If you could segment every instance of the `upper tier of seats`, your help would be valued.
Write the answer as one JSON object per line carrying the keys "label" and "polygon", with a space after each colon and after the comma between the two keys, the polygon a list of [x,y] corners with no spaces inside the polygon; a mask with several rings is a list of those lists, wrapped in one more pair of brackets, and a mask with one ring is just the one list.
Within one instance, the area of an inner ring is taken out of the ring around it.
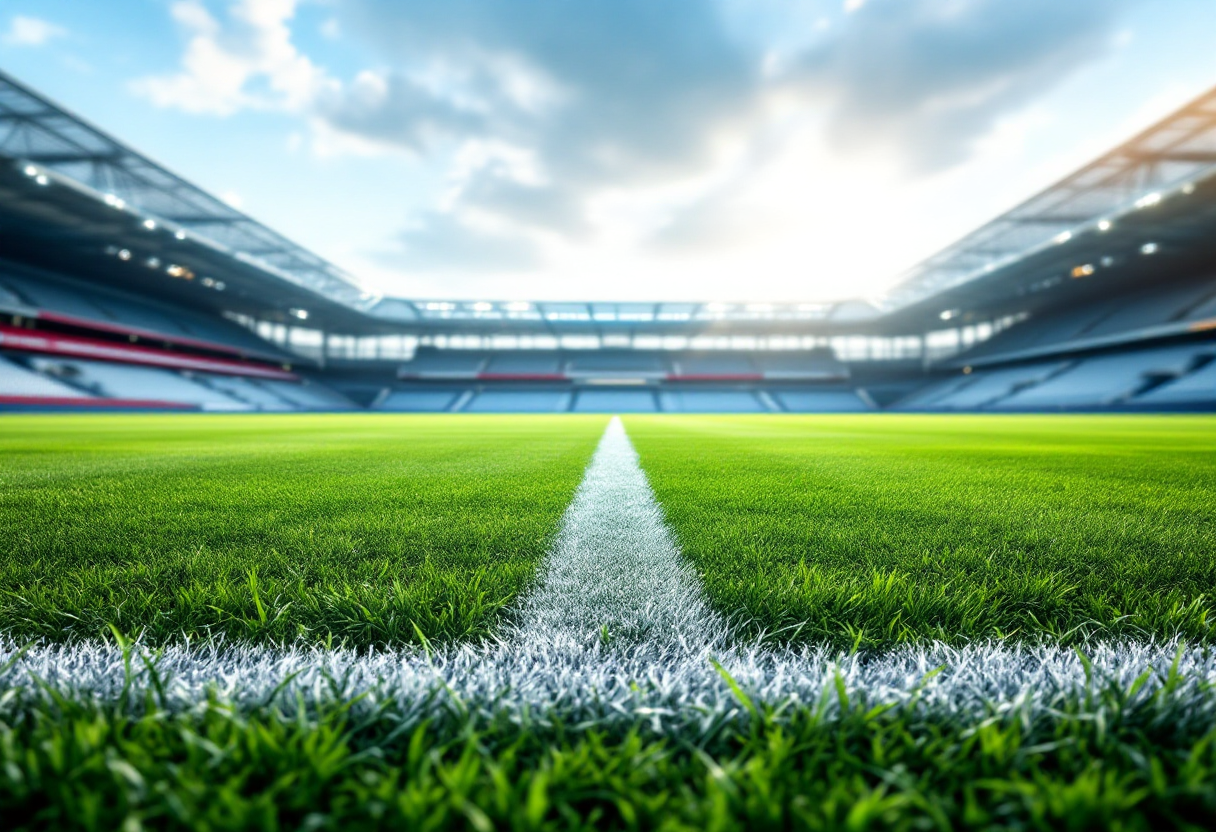
{"label": "upper tier of seats", "polygon": [[101,328],[122,328],[175,340],[203,342],[232,351],[261,355],[281,361],[287,358],[274,346],[234,322],[186,308],[166,306],[145,298],[136,298],[117,291],[60,278],[26,273],[6,268],[0,262],[0,306],[24,307],[93,324]]}
{"label": "upper tier of seats", "polygon": [[57,399],[66,398],[83,400],[88,398],[87,394],[48,376],[30,370],[18,364],[0,357],[0,398],[32,397],[36,398]]}
{"label": "upper tier of seats", "polygon": [[600,375],[622,376],[694,378],[727,378],[750,377],[843,379],[848,376],[847,367],[827,349],[791,351],[676,351],[621,349],[553,350],[538,349],[493,351],[485,350],[441,349],[421,347],[412,360],[399,365],[402,377],[433,378],[453,377],[558,376],[577,378]]}
{"label": "upper tier of seats", "polygon": [[898,409],[944,411],[998,410],[1011,411],[1041,411],[1115,409],[1149,409],[1160,406],[1216,406],[1216,370],[1212,370],[1216,346],[1199,343],[1147,348],[1017,365],[956,375],[929,385],[899,403]]}
{"label": "upper tier of seats", "polygon": [[1216,316],[1216,279],[1210,278],[1160,287],[1150,287],[1094,303],[1081,303],[1033,316],[971,349],[958,359],[962,363],[1037,353],[1091,344],[1172,325],[1185,329],[1188,324]]}

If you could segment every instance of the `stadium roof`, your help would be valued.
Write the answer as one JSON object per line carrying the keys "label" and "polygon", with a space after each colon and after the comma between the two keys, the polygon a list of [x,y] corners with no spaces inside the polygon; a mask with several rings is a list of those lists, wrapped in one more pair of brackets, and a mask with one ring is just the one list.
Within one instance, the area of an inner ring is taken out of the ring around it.
{"label": "stadium roof", "polygon": [[903,308],[1010,266],[1054,244],[1065,242],[1083,231],[1099,228],[1130,212],[1156,205],[1170,189],[1185,189],[1216,172],[1216,87],[1140,134],[914,267],[884,296],[881,305],[885,311]]}
{"label": "stadium roof", "polygon": [[352,309],[368,309],[380,296],[363,288],[352,276],[130,148],[0,71],[0,154],[37,168],[45,168],[89,188],[116,210],[133,212],[165,227],[205,241],[243,261]]}

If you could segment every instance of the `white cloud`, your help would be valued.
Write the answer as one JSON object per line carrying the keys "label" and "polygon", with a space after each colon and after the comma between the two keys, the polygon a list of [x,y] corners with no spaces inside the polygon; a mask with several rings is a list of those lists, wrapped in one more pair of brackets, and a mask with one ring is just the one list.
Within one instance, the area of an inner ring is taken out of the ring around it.
{"label": "white cloud", "polygon": [[54,39],[66,36],[68,32],[62,27],[39,18],[17,15],[12,18],[8,30],[0,38],[0,42],[6,45],[35,47],[44,45]]}
{"label": "white cloud", "polygon": [[[547,296],[612,292],[626,274],[647,293],[730,296],[740,290],[766,297],[816,297],[835,291],[864,291],[905,264],[908,251],[928,253],[948,206],[922,207],[968,163],[999,164],[1001,149],[990,144],[1010,118],[1080,66],[1106,53],[1122,0],[1081,0],[1058,6],[1051,0],[767,0],[768,17],[752,12],[755,0],[682,0],[658,7],[650,0],[514,0],[510,5],[493,0],[348,0],[337,6],[342,37],[361,44],[369,58],[361,71],[337,80],[293,44],[292,27],[300,0],[230,0],[222,14],[196,0],[176,0],[171,11],[188,38],[179,71],[139,80],[135,89],[160,106],[224,116],[244,110],[277,110],[300,119],[286,146],[322,156],[404,156],[427,175],[429,191],[400,194],[402,223],[373,264],[384,270],[444,276],[437,286],[516,285],[520,277]],[[884,228],[889,250],[859,257],[877,225]],[[322,35],[338,34],[337,19],[321,24]]]}
{"label": "white cloud", "polygon": [[294,15],[298,0],[237,0],[229,7],[226,21],[217,20],[199,0],[177,0],[170,9],[174,18],[190,37],[178,73],[143,78],[134,82],[134,89],[158,106],[192,112],[227,116],[244,109],[303,111],[326,81],[323,71],[297,50],[291,40],[290,22]]}

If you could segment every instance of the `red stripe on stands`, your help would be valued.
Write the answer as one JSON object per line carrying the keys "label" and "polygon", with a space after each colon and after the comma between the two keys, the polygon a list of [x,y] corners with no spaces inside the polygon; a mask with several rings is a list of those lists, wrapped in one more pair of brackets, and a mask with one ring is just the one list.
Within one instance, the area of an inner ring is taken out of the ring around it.
{"label": "red stripe on stands", "polygon": [[38,319],[50,322],[124,335],[134,335],[140,338],[221,352],[237,356],[256,355],[272,361],[280,360],[270,353],[260,353],[205,340],[166,334],[160,332],[73,316],[45,310],[38,310]]}
{"label": "red stripe on stands", "polygon": [[765,376],[759,373],[736,373],[732,374],[666,374],[665,381],[707,381],[740,382],[764,381]]}
{"label": "red stripe on stands", "polygon": [[475,376],[478,380],[501,381],[567,381],[569,377],[561,373],[479,373]]}
{"label": "red stripe on stands", "polygon": [[0,348],[68,356],[121,363],[202,371],[221,374],[296,381],[299,376],[276,368],[227,360],[183,355],[145,347],[121,345],[102,340],[48,333],[4,325],[0,325]]}
{"label": "red stripe on stands", "polygon": [[157,400],[127,399],[115,399],[83,397],[26,396],[10,395],[0,395],[0,405],[12,404],[39,406],[103,407],[126,408],[194,410],[199,408],[195,405]]}

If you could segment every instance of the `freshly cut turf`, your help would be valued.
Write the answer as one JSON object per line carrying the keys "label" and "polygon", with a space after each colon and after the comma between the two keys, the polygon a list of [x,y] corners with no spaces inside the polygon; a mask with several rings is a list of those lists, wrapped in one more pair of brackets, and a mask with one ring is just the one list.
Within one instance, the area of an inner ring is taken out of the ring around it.
{"label": "freshly cut turf", "polygon": [[129,416],[7,417],[0,419],[0,629],[20,638],[67,640],[107,636],[111,625],[150,644],[215,634],[262,643],[296,640],[364,646],[480,636],[490,630],[499,611],[530,583],[606,423],[606,418],[334,416]]}
{"label": "freshly cut turf", "polygon": [[934,639],[954,643],[987,638],[1049,639],[1075,642],[1095,636],[1141,638],[1173,636],[1210,643],[1216,638],[1216,424],[1211,417],[889,416],[629,417],[625,422],[669,522],[717,609],[781,639],[851,647]]}

